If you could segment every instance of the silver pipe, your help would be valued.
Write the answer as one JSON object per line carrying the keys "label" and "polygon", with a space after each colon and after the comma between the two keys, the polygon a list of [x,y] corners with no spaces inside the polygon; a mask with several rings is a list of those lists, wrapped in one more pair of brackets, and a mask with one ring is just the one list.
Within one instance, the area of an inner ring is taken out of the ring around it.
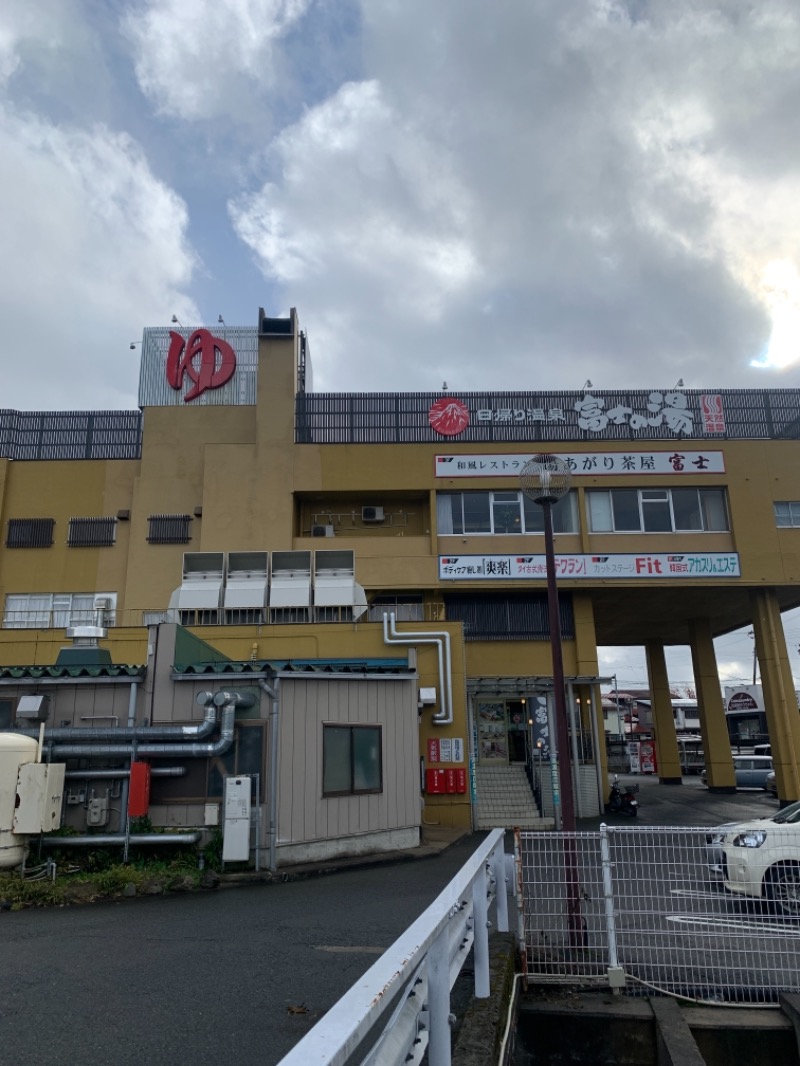
{"label": "silver pipe", "polygon": [[[225,705],[222,712],[219,738],[215,742],[199,743],[152,743],[146,742],[137,744],[137,754],[142,757],[171,758],[208,757],[224,754],[230,747],[233,741],[235,712],[237,704],[233,702]],[[57,743],[48,745],[52,758],[99,757],[130,757],[133,744],[133,737],[130,744],[75,744]]]}
{"label": "silver pipe", "polygon": [[[117,779],[130,777],[130,769],[125,769],[96,769],[68,770],[64,776],[68,779]],[[187,774],[187,766],[167,766],[165,767],[151,767],[151,776],[166,777],[179,777]]]}
{"label": "silver pipe", "polygon": [[[53,837],[47,836],[42,837],[43,844],[57,848],[75,846],[108,846],[113,845],[124,846],[126,842],[126,834],[97,834],[95,835],[77,835]],[[190,832],[178,833],[150,834],[131,834],[128,839],[131,846],[167,844],[195,844],[201,839],[202,833],[199,829]]]}
{"label": "silver pipe", "polygon": [[133,681],[130,688],[128,710],[128,715],[127,726],[132,729],[135,725],[135,715],[138,686],[138,682]]}
{"label": "silver pipe", "polygon": [[[429,632],[425,633],[409,631],[405,631],[401,635],[396,629],[394,613],[383,613],[384,642],[388,644],[436,644],[438,653],[439,681],[442,709],[431,717],[431,722],[438,725],[450,724],[453,720],[453,711],[452,694],[450,686],[451,666],[450,635],[446,632]],[[446,666],[443,661],[443,643],[445,648]]]}
{"label": "silver pipe", "polygon": [[275,680],[274,687],[268,685],[266,681],[259,679],[259,686],[271,699],[269,734],[270,752],[270,767],[268,788],[269,826],[269,869],[273,874],[277,869],[276,847],[277,839],[277,791],[279,755],[279,679]]}
{"label": "silver pipe", "polygon": [[[92,741],[111,740],[115,742],[129,740],[202,740],[213,732],[217,719],[217,711],[212,702],[213,697],[207,692],[206,711],[202,723],[195,725],[163,725],[108,728],[86,727],[62,727],[45,729],[45,744],[60,741]],[[13,733],[38,738],[39,729],[16,729]]]}

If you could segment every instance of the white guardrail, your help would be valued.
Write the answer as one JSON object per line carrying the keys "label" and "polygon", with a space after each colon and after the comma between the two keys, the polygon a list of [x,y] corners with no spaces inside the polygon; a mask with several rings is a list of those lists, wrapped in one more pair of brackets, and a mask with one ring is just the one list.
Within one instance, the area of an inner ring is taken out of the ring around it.
{"label": "white guardrail", "polygon": [[311,1030],[281,1061],[278,1066],[417,1066],[427,1050],[429,1066],[451,1066],[450,992],[473,945],[475,997],[487,998],[490,991],[489,945],[489,906],[494,900],[496,929],[509,930],[508,893],[517,890],[513,856],[504,854],[504,830],[495,828],[439,896]]}

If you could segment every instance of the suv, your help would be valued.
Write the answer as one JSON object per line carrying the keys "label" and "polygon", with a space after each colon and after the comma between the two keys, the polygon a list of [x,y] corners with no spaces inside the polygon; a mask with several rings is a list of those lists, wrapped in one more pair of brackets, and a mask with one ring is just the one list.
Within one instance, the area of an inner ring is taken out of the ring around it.
{"label": "suv", "polygon": [[[733,760],[736,787],[765,788],[768,774],[773,770],[773,762],[771,756],[759,755],[734,755]],[[706,784],[706,769],[701,772],[701,780]]]}
{"label": "suv", "polygon": [[706,840],[707,863],[712,873],[722,876],[726,890],[745,896],[770,901],[778,910],[795,917],[800,916],[800,800],[786,807],[771,817],[722,825],[708,834]]}

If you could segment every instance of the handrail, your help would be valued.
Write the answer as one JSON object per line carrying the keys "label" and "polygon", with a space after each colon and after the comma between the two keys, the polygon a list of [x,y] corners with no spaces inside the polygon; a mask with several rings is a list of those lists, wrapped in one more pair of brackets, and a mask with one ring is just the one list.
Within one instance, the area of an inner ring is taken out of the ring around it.
{"label": "handrail", "polygon": [[516,887],[514,875],[508,876],[503,829],[494,829],[437,898],[282,1060],[278,1066],[394,1066],[420,1063],[427,1048],[429,1066],[450,1066],[450,991],[474,941],[475,996],[482,998],[489,996],[488,905],[494,899],[497,927],[501,932],[509,929],[507,893]]}

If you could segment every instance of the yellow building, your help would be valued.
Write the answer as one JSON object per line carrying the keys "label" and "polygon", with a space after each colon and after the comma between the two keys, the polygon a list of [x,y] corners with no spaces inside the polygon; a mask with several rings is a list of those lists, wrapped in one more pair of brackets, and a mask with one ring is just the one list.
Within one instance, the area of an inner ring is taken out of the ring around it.
{"label": "yellow building", "polygon": [[[420,825],[553,824],[550,773],[541,772],[553,743],[552,677],[541,509],[521,492],[519,472],[533,453],[555,453],[570,465],[573,488],[553,510],[572,768],[579,816],[597,812],[605,787],[597,645],[646,647],[661,779],[681,781],[663,646],[691,645],[709,784],[725,791],[735,786],[712,638],[746,624],[754,627],[780,798],[799,799],[800,723],[779,613],[800,603],[800,391],[502,392],[491,394],[323,394],[313,392],[307,343],[296,316],[273,320],[260,312],[257,329],[144,330],[138,412],[2,413],[0,584],[4,608],[0,657],[0,727],[34,726],[17,716],[18,697],[52,691],[46,729],[67,752],[67,730],[157,727],[204,719],[197,695],[235,675],[259,693],[255,709],[237,713],[236,741],[218,766],[214,756],[190,756],[183,775],[153,777],[152,820],[196,825],[219,794],[219,774],[259,772],[264,830],[291,856],[366,848],[414,841]],[[81,679],[56,667],[67,627],[98,624],[114,670]],[[359,743],[372,723],[379,771],[358,789],[358,758],[350,751],[351,786],[325,787],[338,746]],[[246,728],[269,723],[271,699],[258,682],[282,684],[280,750],[274,762],[267,728],[236,762]],[[75,773],[104,761],[82,753],[69,764]],[[522,780],[530,810],[520,811],[512,797]],[[399,734],[385,701],[403,708]],[[348,697],[331,708],[345,677]],[[334,721],[351,732],[324,732]]]}

